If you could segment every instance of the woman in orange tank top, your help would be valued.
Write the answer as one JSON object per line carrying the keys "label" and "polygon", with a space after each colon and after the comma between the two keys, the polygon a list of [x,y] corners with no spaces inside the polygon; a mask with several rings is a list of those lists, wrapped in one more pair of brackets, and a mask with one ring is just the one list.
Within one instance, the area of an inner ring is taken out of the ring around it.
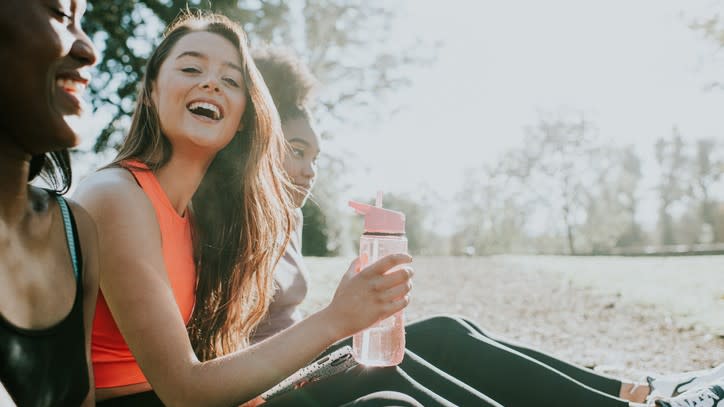
{"label": "woman in orange tank top", "polygon": [[249,54],[245,37],[239,26],[220,15],[187,15],[170,27],[160,45],[150,56],[129,133],[113,163],[84,180],[75,196],[98,224],[100,253],[100,297],[93,331],[92,354],[99,405],[236,405],[252,399],[304,365],[331,344],[407,306],[411,270],[407,267],[385,274],[391,267],[412,261],[406,254],[392,255],[359,271],[353,262],[330,305],[282,333],[249,348],[247,339],[266,311],[272,288],[272,273],[286,243],[277,237],[288,236],[293,226],[293,208],[286,191],[290,187],[282,169],[283,139],[276,111]]}

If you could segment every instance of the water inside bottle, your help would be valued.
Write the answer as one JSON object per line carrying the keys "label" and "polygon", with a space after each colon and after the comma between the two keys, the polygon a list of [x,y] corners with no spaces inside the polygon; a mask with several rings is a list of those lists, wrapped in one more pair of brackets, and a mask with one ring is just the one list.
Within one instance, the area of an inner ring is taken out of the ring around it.
{"label": "water inside bottle", "polygon": [[357,334],[353,337],[353,348],[355,351],[355,359],[360,363],[369,366],[391,366],[399,364],[404,356],[404,328],[399,328],[404,324],[402,314],[398,313],[378,323],[364,331]]}

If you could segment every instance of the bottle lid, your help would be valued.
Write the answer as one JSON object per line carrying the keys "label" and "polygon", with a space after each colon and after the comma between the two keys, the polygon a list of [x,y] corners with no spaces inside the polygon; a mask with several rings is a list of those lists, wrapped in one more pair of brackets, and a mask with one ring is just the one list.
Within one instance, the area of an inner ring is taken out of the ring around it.
{"label": "bottle lid", "polygon": [[365,219],[364,228],[365,232],[378,233],[405,234],[405,215],[397,211],[382,208],[381,198],[381,194],[378,194],[377,205],[374,206],[354,201],[349,201],[349,205],[359,214],[364,215]]}

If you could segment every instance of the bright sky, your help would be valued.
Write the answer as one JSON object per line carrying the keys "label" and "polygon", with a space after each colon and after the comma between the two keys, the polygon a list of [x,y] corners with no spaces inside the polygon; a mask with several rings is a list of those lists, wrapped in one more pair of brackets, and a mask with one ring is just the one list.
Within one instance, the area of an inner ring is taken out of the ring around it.
{"label": "bright sky", "polygon": [[[597,127],[601,135],[620,145],[633,144],[645,162],[646,188],[654,186],[653,143],[658,137],[671,135],[672,126],[677,125],[686,140],[704,137],[724,137],[724,90],[706,91],[707,85],[724,77],[724,62],[713,43],[688,27],[692,21],[724,10],[721,0],[514,0],[502,1],[480,0],[399,0],[403,11],[390,42],[404,42],[418,35],[425,43],[440,43],[437,59],[431,66],[410,68],[411,86],[395,92],[387,102],[390,107],[404,107],[384,122],[346,128],[324,147],[338,157],[340,151],[355,152],[346,166],[353,170],[347,183],[353,185],[339,204],[343,207],[348,198],[374,197],[377,190],[413,195],[423,185],[439,194],[449,204],[461,186],[463,169],[493,163],[502,151],[521,144],[525,126],[536,124],[540,113],[580,112]],[[655,221],[655,199],[651,193],[639,219],[649,224]],[[82,175],[98,164],[75,160],[75,173]],[[99,120],[84,128],[90,134],[97,134],[106,120]],[[86,147],[94,141],[88,136]]]}
{"label": "bright sky", "polygon": [[622,145],[634,144],[651,169],[654,140],[669,135],[676,124],[687,141],[705,137],[724,137],[724,90],[706,91],[706,86],[715,80],[724,78],[722,62],[716,58],[716,47],[700,33],[688,28],[693,19],[714,15],[721,7],[711,0],[563,0],[457,1],[407,0],[405,16],[397,27],[402,35],[416,34],[425,40],[442,42],[437,61],[430,67],[411,71],[412,86],[396,93],[390,102],[405,105],[404,109],[388,121],[336,137],[328,146],[330,150],[344,149],[357,151],[360,160],[349,167],[365,168],[355,179],[352,194],[373,197],[376,189],[413,193],[422,184],[427,184],[449,200],[459,188],[463,169],[492,163],[501,151],[521,144],[524,126],[536,124],[540,112],[579,111],[597,126],[602,136]]}

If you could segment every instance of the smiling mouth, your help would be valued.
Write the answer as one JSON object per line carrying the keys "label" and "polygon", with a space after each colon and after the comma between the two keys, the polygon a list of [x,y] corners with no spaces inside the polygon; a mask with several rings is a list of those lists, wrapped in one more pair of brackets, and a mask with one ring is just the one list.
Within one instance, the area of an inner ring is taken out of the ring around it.
{"label": "smiling mouth", "polygon": [[212,103],[204,102],[192,102],[187,105],[187,110],[191,113],[195,115],[200,116],[216,121],[223,119],[223,115],[220,108]]}
{"label": "smiling mouth", "polygon": [[88,84],[84,81],[70,78],[62,77],[57,77],[55,84],[64,91],[68,93],[76,96],[82,94],[85,90]]}

